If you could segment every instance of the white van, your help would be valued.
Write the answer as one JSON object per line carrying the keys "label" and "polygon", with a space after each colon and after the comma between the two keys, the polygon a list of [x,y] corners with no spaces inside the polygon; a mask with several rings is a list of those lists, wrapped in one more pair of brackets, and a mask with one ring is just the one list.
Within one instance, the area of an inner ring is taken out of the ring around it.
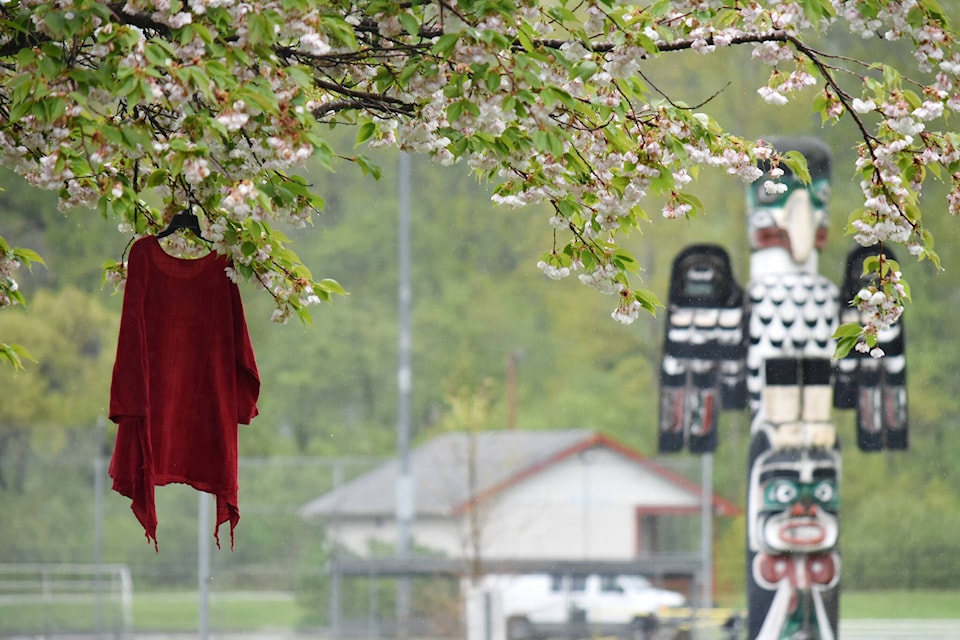
{"label": "white van", "polygon": [[485,580],[485,586],[497,592],[501,603],[507,638],[517,640],[561,634],[567,635],[581,630],[587,634],[612,634],[624,637],[643,638],[657,627],[657,614],[662,608],[683,607],[687,599],[680,593],[656,588],[643,576],[587,574],[570,575],[552,574],[528,574],[524,575],[490,575]]}

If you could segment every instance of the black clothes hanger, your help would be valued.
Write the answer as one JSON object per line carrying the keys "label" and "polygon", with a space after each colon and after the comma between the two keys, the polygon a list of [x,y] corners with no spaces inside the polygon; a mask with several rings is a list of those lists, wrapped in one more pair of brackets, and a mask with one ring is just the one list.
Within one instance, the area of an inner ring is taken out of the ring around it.
{"label": "black clothes hanger", "polygon": [[186,210],[175,215],[172,219],[167,227],[156,235],[157,238],[163,238],[179,230],[187,230],[192,232],[194,236],[203,241],[210,243],[211,241],[203,237],[197,216],[191,212]]}

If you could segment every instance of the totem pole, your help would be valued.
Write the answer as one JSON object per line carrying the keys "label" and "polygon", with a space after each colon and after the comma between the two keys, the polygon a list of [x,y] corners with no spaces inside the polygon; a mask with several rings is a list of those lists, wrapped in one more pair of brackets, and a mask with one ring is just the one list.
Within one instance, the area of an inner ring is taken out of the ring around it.
{"label": "totem pole", "polygon": [[715,245],[692,245],[675,257],[671,279],[661,377],[659,451],[712,452],[718,444],[717,415],[721,409],[751,409],[748,467],[746,565],[750,640],[834,640],[837,636],[840,568],[839,541],[839,485],[841,464],[838,437],[831,418],[832,408],[857,408],[857,443],[863,451],[907,448],[905,369],[902,326],[896,325],[878,337],[887,358],[877,359],[858,353],[834,362],[834,333],[841,322],[858,322],[858,311],[848,304],[868,281],[862,277],[864,260],[878,253],[877,248],[856,248],[849,253],[842,290],[818,273],[819,252],[826,243],[829,223],[826,207],[830,188],[830,154],[827,146],[812,138],[774,140],[777,152],[799,151],[805,157],[812,181],[806,185],[785,166],[778,182],[787,189],[767,189],[771,166],[760,164],[764,174],[747,193],[747,225],[750,248],[750,278],[745,291],[736,284],[726,251]]}

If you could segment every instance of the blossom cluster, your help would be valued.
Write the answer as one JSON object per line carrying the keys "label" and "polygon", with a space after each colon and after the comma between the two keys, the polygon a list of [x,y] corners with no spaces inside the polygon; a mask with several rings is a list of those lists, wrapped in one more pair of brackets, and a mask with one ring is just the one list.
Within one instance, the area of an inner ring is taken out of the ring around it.
{"label": "blossom cluster", "polygon": [[861,353],[868,353],[876,359],[885,355],[881,347],[875,346],[875,338],[900,320],[903,310],[903,302],[907,295],[902,279],[902,273],[897,270],[891,270],[879,281],[863,288],[858,292],[853,301],[859,311],[864,333],[854,348]]}
{"label": "blossom cluster", "polygon": [[[960,139],[933,126],[960,108],[960,55],[953,35],[928,5],[914,0],[869,2],[833,0],[814,7],[794,2],[676,0],[656,7],[588,0],[577,15],[537,1],[476,8],[473,3],[255,0],[127,0],[123,7],[86,0],[21,0],[7,5],[6,16],[48,45],[23,50],[0,70],[0,94],[9,115],[0,118],[0,163],[16,168],[32,184],[59,192],[61,207],[94,206],[125,221],[135,233],[150,233],[187,205],[197,212],[215,249],[234,258],[236,277],[255,278],[276,299],[278,321],[336,293],[336,283],[312,282],[270,225],[277,221],[303,226],[320,205],[294,171],[311,157],[328,166],[336,159],[317,124],[359,123],[358,141],[426,154],[442,165],[460,162],[497,183],[494,201],[509,206],[552,205],[548,226],[555,246],[538,265],[551,279],[578,273],[583,283],[618,297],[614,318],[629,323],[651,299],[628,280],[636,265],[618,249],[618,238],[646,220],[644,202],[660,197],[664,218],[695,216],[702,205],[685,191],[699,166],[720,170],[747,183],[760,178],[759,161],[770,160],[770,148],[726,133],[708,114],[685,108],[639,81],[649,59],[685,51],[708,54],[723,46],[752,45],[753,59],[772,68],[758,95],[769,104],[781,104],[822,81],[819,108],[826,119],[854,118],[865,131],[858,164],[865,206],[854,226],[859,243],[904,242],[915,256],[936,258],[911,210],[919,200],[925,167],[945,167],[953,180],[949,210],[960,213]],[[865,63],[851,75],[865,78],[860,95],[847,94],[833,75],[858,62],[830,58],[803,44],[807,35],[843,21],[855,36],[910,41],[919,73],[934,78],[915,94]],[[866,114],[875,114],[878,125],[867,133]],[[783,188],[774,179],[764,187],[772,194]],[[11,44],[13,35],[0,33],[0,44]]]}
{"label": "blossom cluster", "polygon": [[[309,55],[322,55],[330,50],[320,26],[324,13],[308,7],[303,11],[274,2],[250,4],[230,1],[179,3],[131,0],[107,17],[97,3],[21,1],[18,6],[41,37],[57,43],[69,33],[80,46],[73,54],[78,68],[117,68],[115,86],[101,86],[82,73],[75,73],[68,59],[57,58],[63,73],[50,76],[50,59],[58,53],[52,48],[34,50],[38,55],[18,57],[18,65],[0,72],[2,86],[12,87],[34,77],[33,94],[65,106],[59,111],[31,107],[18,119],[0,120],[0,161],[22,173],[30,184],[60,192],[60,208],[97,207],[122,218],[136,234],[156,232],[178,211],[193,205],[214,240],[215,249],[245,263],[247,276],[256,275],[261,282],[285,280],[288,286],[271,288],[279,308],[299,309],[319,302],[311,283],[288,277],[297,265],[273,259],[259,247],[280,242],[258,223],[280,221],[302,226],[314,211],[313,197],[277,188],[289,183],[286,173],[301,166],[323,146],[312,129],[304,76],[263,55],[259,43],[268,35],[270,47],[294,42]],[[278,16],[273,25],[257,20],[264,13]],[[253,254],[240,250],[245,241],[259,246]],[[114,281],[123,270],[110,273]]]}
{"label": "blossom cluster", "polygon": [[[522,75],[501,78],[489,93],[479,83],[468,81],[462,94],[431,86],[430,102],[421,113],[430,119],[398,130],[398,142],[406,149],[432,154],[439,162],[449,163],[458,139],[500,135],[506,130],[549,131],[559,124],[565,131],[563,137],[530,148],[517,145],[509,149],[467,145],[471,152],[462,154],[473,169],[490,174],[502,182],[493,201],[513,207],[560,201],[576,203],[551,215],[549,225],[556,230],[570,229],[573,235],[564,252],[573,256],[589,251],[600,264],[611,267],[606,277],[579,276],[584,283],[615,295],[630,290],[622,269],[614,266],[599,244],[613,241],[617,233],[633,228],[643,216],[641,205],[650,195],[665,195],[664,218],[685,218],[696,212],[694,202],[682,195],[693,164],[718,167],[749,182],[758,178],[759,148],[726,135],[714,135],[709,115],[680,112],[623,90],[651,52],[628,38],[622,44],[599,53],[574,41],[560,46],[565,64],[539,66],[536,83]],[[789,38],[800,38],[805,31],[825,28],[839,18],[846,19],[855,33],[877,28],[877,22],[861,20],[855,3],[834,1],[834,13],[814,22],[797,3],[777,3],[770,7],[750,2],[739,9],[740,21],[727,21],[721,29],[703,20],[703,2],[673,2],[664,18],[646,22],[643,13],[626,6],[619,17],[651,40],[662,44],[666,33],[687,38],[693,51],[707,52],[741,38],[755,41],[754,58],[774,67],[768,84],[758,91],[766,101],[780,105],[792,94],[819,83],[811,71],[811,50],[795,47]],[[869,141],[874,173],[864,182],[865,214],[855,225],[860,242],[904,241],[914,255],[927,254],[917,224],[905,215],[908,205],[916,200],[920,185],[906,182],[898,165],[926,121],[939,118],[951,100],[959,103],[946,76],[956,72],[946,65],[938,81],[942,87],[909,114],[891,114],[884,120],[885,134]],[[535,98],[520,117],[504,111],[504,88],[536,94],[539,86],[555,87],[575,101],[588,102],[597,109],[611,109],[610,121],[634,143],[620,148],[611,142],[608,130],[579,112]],[[934,18],[921,23],[906,16],[917,8],[916,2],[892,6],[877,19],[889,27],[884,38],[910,38],[921,44],[918,55],[921,70],[939,55],[929,47],[949,44],[939,34]],[[452,50],[447,66],[424,83],[455,77],[457,69],[487,61],[509,71],[514,60],[474,40]],[[554,17],[529,7],[509,23],[494,25],[508,33],[551,34]],[[889,101],[878,107],[866,97],[853,99],[828,86],[825,115],[836,120],[847,110],[885,112]],[[537,265],[551,279],[565,278],[578,269],[566,259],[541,260]],[[594,31],[609,33],[612,28],[599,5],[590,5],[588,21]],[[469,99],[475,112],[447,120],[453,105]],[[569,74],[568,66],[592,62],[592,74]],[[945,157],[928,152],[921,158],[926,162],[943,162]],[[619,319],[632,317],[619,303],[614,314]],[[773,181],[765,187],[772,193],[784,188]],[[674,177],[664,192],[662,175]],[[682,158],[671,150],[683,148]]]}
{"label": "blossom cluster", "polygon": [[16,259],[11,248],[11,250],[0,252],[0,308],[10,306],[16,303],[16,298],[11,296],[12,293],[17,291],[19,287],[18,283],[15,278],[15,273],[21,265],[20,261]]}
{"label": "blossom cluster", "polygon": [[[920,100],[903,90],[898,82],[884,84],[875,76],[863,84],[863,95],[853,96],[843,93],[830,77],[824,76],[824,116],[837,120],[847,111],[864,127],[863,114],[878,114],[880,123],[875,133],[864,138],[857,163],[864,200],[862,214],[852,224],[856,241],[865,246],[886,242],[904,243],[912,255],[938,260],[927,245],[918,218],[908,213],[919,201],[926,167],[944,167],[954,176],[948,202],[951,212],[960,211],[960,185],[955,174],[959,156],[951,133],[943,134],[929,129],[929,123],[943,119],[948,112],[960,112],[960,92],[957,87],[960,70],[960,56],[954,48],[956,40],[939,17],[915,0],[871,5],[870,13],[863,13],[864,5],[853,0],[832,0],[833,16],[823,18],[820,28],[839,20],[845,21],[851,33],[864,39],[880,37],[888,41],[906,40],[912,44],[918,73],[933,76],[933,82],[923,86]],[[790,94],[818,81],[804,69],[812,53],[796,48],[786,39],[759,42],[754,49],[754,58],[774,67],[769,80],[758,92],[769,104],[784,104]],[[780,13],[781,22],[773,22],[789,36],[796,36],[813,27],[797,6],[793,14]],[[792,60],[796,68],[786,76],[779,67]],[[865,78],[870,76],[868,66],[863,64]]]}

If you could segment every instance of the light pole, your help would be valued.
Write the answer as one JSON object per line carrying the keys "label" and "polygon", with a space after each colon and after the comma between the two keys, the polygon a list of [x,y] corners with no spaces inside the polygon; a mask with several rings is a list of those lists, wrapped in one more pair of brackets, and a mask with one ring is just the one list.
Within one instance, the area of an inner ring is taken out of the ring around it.
{"label": "light pole", "polygon": [[[713,453],[706,453],[701,456],[701,562],[702,569],[700,602],[702,611],[706,616],[712,607],[713,575],[712,541],[713,537],[713,511],[712,507],[713,495]],[[698,619],[695,623],[695,637],[699,640],[709,637],[701,629]]]}
{"label": "light pole", "polygon": [[106,425],[106,419],[101,414],[97,421],[97,429],[96,448],[94,462],[94,556],[95,603],[94,616],[95,635],[99,639],[103,631],[103,582],[102,573],[104,558],[104,511],[106,460],[104,445]]}
{"label": "light pole", "polygon": [[[410,157],[401,151],[398,158],[398,263],[399,284],[398,289],[398,407],[397,430],[398,466],[396,489],[395,513],[397,524],[396,555],[404,559],[409,555],[414,507],[413,485],[410,468],[410,402],[412,387],[411,353],[412,349],[411,314],[412,293],[410,267],[411,263],[410,220]],[[407,623],[410,611],[410,585],[408,576],[400,576],[397,585],[397,601],[396,608],[398,636],[402,638],[407,636]]]}
{"label": "light pole", "polygon": [[199,612],[198,621],[198,640],[206,640],[209,636],[209,593],[211,554],[208,525],[210,518],[210,494],[199,490],[198,495],[198,608]]}

